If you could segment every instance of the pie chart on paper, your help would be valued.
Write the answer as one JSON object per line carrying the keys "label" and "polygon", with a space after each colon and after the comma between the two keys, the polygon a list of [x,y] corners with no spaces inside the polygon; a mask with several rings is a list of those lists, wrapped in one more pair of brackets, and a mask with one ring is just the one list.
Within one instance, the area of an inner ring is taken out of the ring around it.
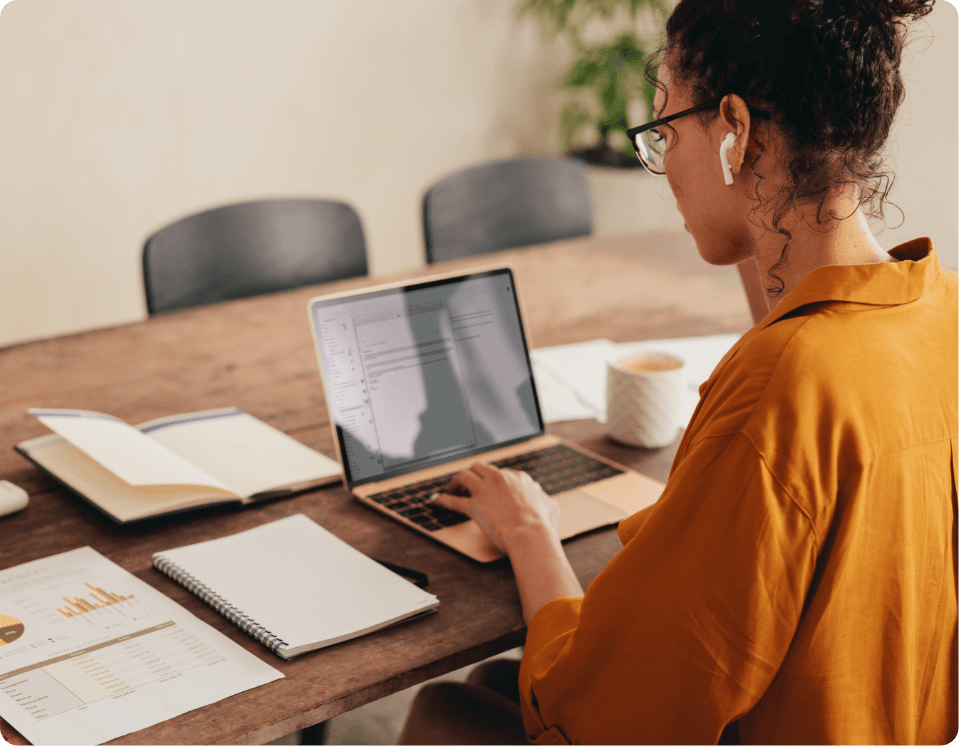
{"label": "pie chart on paper", "polygon": [[24,632],[24,625],[18,620],[12,617],[0,614],[0,646],[8,644],[18,639]]}

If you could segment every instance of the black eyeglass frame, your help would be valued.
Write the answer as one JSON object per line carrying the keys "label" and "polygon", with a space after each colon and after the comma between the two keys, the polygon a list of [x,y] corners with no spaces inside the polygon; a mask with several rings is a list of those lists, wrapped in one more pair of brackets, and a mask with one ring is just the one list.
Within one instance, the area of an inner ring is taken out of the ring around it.
{"label": "black eyeglass frame", "polygon": [[[643,125],[627,129],[626,133],[643,167],[653,175],[662,175],[665,171],[655,171],[642,155],[636,141],[636,137],[645,132],[695,112],[721,105],[722,99],[716,101],[696,106],[652,121]],[[747,105],[750,114],[759,119],[771,120],[771,113]]]}

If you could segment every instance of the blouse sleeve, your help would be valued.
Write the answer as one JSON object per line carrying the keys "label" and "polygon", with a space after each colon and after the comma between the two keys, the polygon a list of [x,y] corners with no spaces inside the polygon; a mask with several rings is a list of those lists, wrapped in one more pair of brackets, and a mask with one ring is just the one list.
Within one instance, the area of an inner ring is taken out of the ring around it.
{"label": "blouse sleeve", "polygon": [[769,685],[785,655],[798,622],[815,564],[817,544],[808,518],[771,474],[745,435],[738,434],[701,440],[674,470],[657,505],[623,522],[620,533],[625,545],[589,587],[583,599],[561,598],[544,605],[530,622],[520,673],[520,691],[527,734],[540,742],[641,743],[715,743],[725,725],[746,715]]}

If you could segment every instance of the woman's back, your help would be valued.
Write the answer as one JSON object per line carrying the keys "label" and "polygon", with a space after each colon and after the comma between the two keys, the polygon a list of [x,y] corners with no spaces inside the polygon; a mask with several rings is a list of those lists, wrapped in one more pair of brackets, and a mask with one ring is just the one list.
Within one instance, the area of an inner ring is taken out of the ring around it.
{"label": "woman's back", "polygon": [[[775,489],[782,492],[802,518],[779,516],[779,530],[806,535],[807,541],[779,537],[766,561],[783,566],[764,572],[764,582],[774,584],[777,574],[807,576],[795,634],[769,687],[740,724],[740,733],[751,742],[947,742],[954,734],[957,715],[955,532],[957,441],[957,277],[941,270],[926,241],[915,241],[893,253],[906,261],[862,267],[827,267],[799,287],[743,341],[706,386],[700,412],[680,450],[675,470],[698,469],[697,459],[684,463],[700,442],[732,438],[736,432],[747,439]],[[781,552],[786,546],[797,550],[791,557]],[[940,468],[951,460],[952,474]]]}

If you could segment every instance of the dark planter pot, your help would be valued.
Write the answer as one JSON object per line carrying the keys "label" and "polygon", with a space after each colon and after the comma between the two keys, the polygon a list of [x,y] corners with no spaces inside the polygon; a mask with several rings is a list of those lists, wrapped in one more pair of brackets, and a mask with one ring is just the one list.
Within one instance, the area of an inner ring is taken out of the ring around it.
{"label": "dark planter pot", "polygon": [[568,152],[570,157],[579,159],[590,165],[629,169],[642,168],[642,165],[637,157],[607,146],[600,145],[587,148],[581,148]]}

